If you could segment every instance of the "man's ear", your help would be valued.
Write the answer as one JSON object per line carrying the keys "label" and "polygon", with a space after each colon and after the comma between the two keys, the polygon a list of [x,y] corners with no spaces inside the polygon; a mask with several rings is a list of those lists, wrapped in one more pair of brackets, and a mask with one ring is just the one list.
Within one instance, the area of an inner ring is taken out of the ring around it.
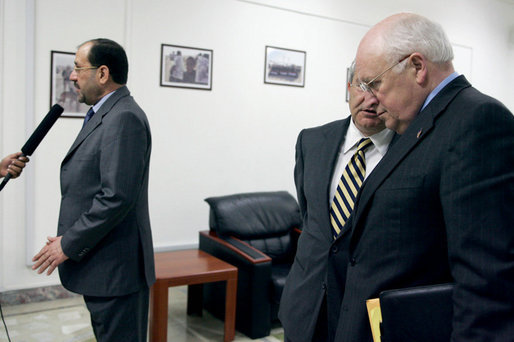
{"label": "man's ear", "polygon": [[99,66],[101,67],[98,67],[97,75],[99,82],[103,85],[104,85],[109,81],[110,75],[109,69],[107,66],[103,65]]}
{"label": "man's ear", "polygon": [[414,67],[415,77],[417,83],[420,84],[424,84],[427,80],[427,71],[428,73],[427,65],[427,61],[425,57],[421,54],[416,52],[411,55],[410,60],[411,65]]}

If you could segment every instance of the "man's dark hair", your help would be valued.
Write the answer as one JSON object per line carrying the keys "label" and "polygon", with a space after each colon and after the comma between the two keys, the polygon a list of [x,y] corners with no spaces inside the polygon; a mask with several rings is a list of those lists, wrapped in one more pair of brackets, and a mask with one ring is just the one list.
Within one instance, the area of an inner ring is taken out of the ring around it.
{"label": "man's dark hair", "polygon": [[92,66],[98,67],[104,65],[108,67],[111,76],[114,82],[123,85],[127,83],[128,73],[128,60],[125,52],[122,46],[112,40],[103,38],[99,38],[88,41],[92,43],[88,58]]}

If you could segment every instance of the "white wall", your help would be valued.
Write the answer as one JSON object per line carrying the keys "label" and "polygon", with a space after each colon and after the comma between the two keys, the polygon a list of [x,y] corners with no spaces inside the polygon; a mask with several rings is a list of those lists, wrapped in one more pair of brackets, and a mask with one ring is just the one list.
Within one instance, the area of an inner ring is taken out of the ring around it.
{"label": "white wall", "polygon": [[[389,14],[407,10],[425,15],[443,24],[456,50],[458,71],[464,72],[477,88],[501,100],[513,111],[514,107],[510,82],[514,77],[513,58],[514,2],[504,0],[434,0],[430,2],[405,0],[360,2],[336,0],[261,0],[249,1],[227,0],[91,0],[86,3],[66,0],[0,0],[0,151],[2,156],[20,148],[29,132],[37,125],[49,108],[50,50],[75,52],[77,44],[92,38],[105,37],[119,41],[127,50],[130,66],[128,87],[147,114],[153,131],[153,148],[150,185],[150,202],[154,244],[158,250],[196,245],[199,230],[208,228],[208,207],[203,201],[205,197],[248,191],[286,190],[295,193],[292,175],[294,164],[294,145],[300,129],[348,116],[347,106],[344,100],[346,68],[352,60],[359,40],[369,27]],[[59,165],[81,126],[79,119],[60,119],[39,147],[22,177],[9,183],[0,194],[0,291],[56,284],[59,277],[35,275],[26,264],[26,256],[34,254],[43,244],[47,235],[55,235],[59,201]],[[214,56],[212,91],[159,87],[160,49],[161,43],[212,49]],[[303,88],[263,84],[265,45],[307,51],[306,80]],[[35,10],[35,20],[28,20],[34,31],[26,30],[27,10]],[[27,56],[26,40],[32,35],[34,39],[34,53]],[[34,72],[27,72],[26,60],[34,59]],[[33,84],[34,94],[26,94]]]}

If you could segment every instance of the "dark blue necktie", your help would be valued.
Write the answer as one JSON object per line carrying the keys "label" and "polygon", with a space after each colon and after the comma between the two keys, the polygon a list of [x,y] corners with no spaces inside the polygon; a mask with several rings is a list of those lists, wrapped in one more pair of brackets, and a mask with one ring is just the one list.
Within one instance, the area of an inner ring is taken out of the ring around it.
{"label": "dark blue necktie", "polygon": [[88,111],[86,115],[84,120],[83,127],[85,126],[87,122],[88,122],[95,113],[93,110],[93,107],[91,107]]}

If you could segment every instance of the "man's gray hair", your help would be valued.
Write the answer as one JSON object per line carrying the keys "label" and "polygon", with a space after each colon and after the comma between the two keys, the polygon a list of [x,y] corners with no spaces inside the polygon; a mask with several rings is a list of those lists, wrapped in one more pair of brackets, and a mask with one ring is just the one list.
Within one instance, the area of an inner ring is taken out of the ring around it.
{"label": "man's gray hair", "polygon": [[[392,63],[398,62],[401,59],[415,52],[421,53],[430,61],[434,63],[447,63],[452,61],[454,56],[451,44],[441,25],[419,15],[409,13],[404,15],[391,25],[382,31],[383,52]],[[400,71],[404,67],[405,63],[400,63],[401,66],[396,68],[396,71]]]}

